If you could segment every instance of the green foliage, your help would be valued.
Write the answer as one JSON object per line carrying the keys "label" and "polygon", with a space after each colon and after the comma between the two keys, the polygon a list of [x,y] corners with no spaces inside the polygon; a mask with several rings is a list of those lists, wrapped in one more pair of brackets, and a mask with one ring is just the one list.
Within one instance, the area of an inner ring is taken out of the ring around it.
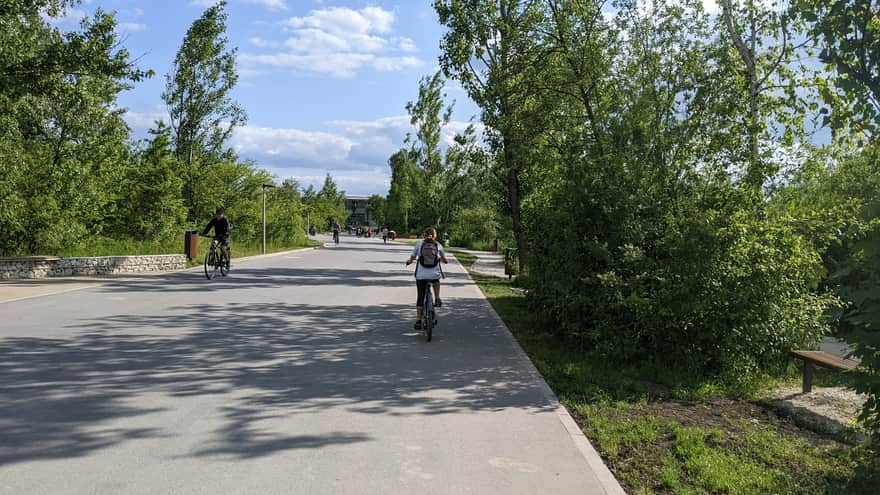
{"label": "green foliage", "polygon": [[161,95],[169,110],[175,154],[179,163],[183,165],[186,179],[185,194],[191,219],[199,218],[200,210],[197,197],[201,171],[196,168],[209,166],[218,161],[233,159],[233,153],[224,147],[234,128],[246,121],[246,113],[229,95],[238,78],[235,68],[236,48],[228,49],[228,40],[224,37],[227,15],[224,10],[226,2],[221,1],[207,9],[190,27],[176,56],[173,69],[166,77],[166,91]]}
{"label": "green foliage", "polygon": [[[417,135],[406,138],[411,148],[400,150],[389,158],[392,174],[391,186],[384,214],[392,228],[405,232],[435,226],[441,233],[452,231],[453,243],[468,244],[495,234],[496,223],[491,202],[492,195],[485,187],[493,182],[487,172],[487,155],[477,141],[476,130],[472,125],[457,135],[444,152],[440,149],[440,139],[450,119],[453,106],[444,107],[444,81],[439,73],[421,80],[418,101],[406,104]],[[478,224],[468,223],[469,220],[479,220]]]}
{"label": "green foliage", "polygon": [[874,135],[880,125],[880,56],[880,15],[877,2],[872,0],[794,0],[791,9],[804,20],[821,48],[820,59],[827,64],[831,77],[818,81],[820,91],[827,105],[822,111],[823,117],[822,126],[830,125],[842,139],[848,139],[851,133],[864,132],[867,136]]}
{"label": "green foliage", "polygon": [[379,226],[387,225],[387,205],[386,198],[377,194],[369,196],[368,203],[369,209],[372,220]]}
{"label": "green foliage", "polygon": [[116,105],[116,95],[131,83],[151,75],[132,66],[125,50],[119,49],[114,16],[99,11],[81,23],[81,30],[64,33],[53,27],[41,16],[43,10],[57,14],[72,2],[13,2],[0,11],[0,104],[3,110],[0,120],[0,163],[4,163],[0,200],[0,228],[4,234],[0,243],[0,254],[24,254],[51,253],[94,235],[100,235],[106,219],[112,212],[121,173],[119,164],[128,158],[128,130]]}
{"label": "green foliage", "polygon": [[880,254],[876,251],[880,240],[880,158],[876,137],[880,122],[880,12],[876,1],[835,0],[831,1],[799,0],[792,3],[792,10],[804,20],[821,50],[820,59],[825,62],[830,76],[818,82],[818,87],[825,104],[821,125],[830,126],[839,142],[855,141],[868,144],[854,156],[846,156],[823,177],[824,183],[810,189],[825,193],[817,196],[827,203],[855,205],[861,210],[848,218],[847,228],[840,231],[837,246],[832,246],[827,261],[832,275],[828,283],[838,288],[847,305],[841,315],[840,324],[845,336],[855,348],[854,355],[862,361],[855,388],[869,397],[859,418],[875,436],[880,439],[880,288]]}
{"label": "green foliage", "polygon": [[853,356],[863,361],[858,372],[854,374],[854,388],[868,398],[861,414],[862,423],[876,436],[880,434],[880,314],[880,212],[880,153],[875,145],[841,157],[838,165],[818,171],[819,180],[805,181],[803,188],[813,204],[829,212],[840,211],[836,224],[840,226],[827,253],[825,261],[829,275],[825,283],[837,290],[846,305],[836,314],[839,334],[853,346]]}
{"label": "green foliage", "polygon": [[[77,1],[4,1],[0,11],[0,169],[0,255],[60,254],[64,255],[135,254],[143,252],[180,252],[184,228],[204,225],[217,206],[226,206],[235,226],[235,238],[251,245],[262,239],[261,184],[274,182],[274,178],[251,163],[240,163],[222,146],[233,126],[243,121],[243,111],[226,96],[235,83],[234,52],[226,47],[223,3],[211,8],[190,29],[177,58],[166,92],[174,127],[158,122],[149,139],[132,147],[129,132],[116,101],[118,93],[153,73],[133,66],[126,51],[120,48],[114,17],[99,10],[75,31],[63,32],[51,25],[43,15],[60,15]],[[287,187],[269,193],[267,234],[271,243],[294,245],[305,243],[303,209],[298,192]]]}
{"label": "green foliage", "polygon": [[179,164],[173,154],[170,128],[160,123],[157,129],[151,131],[153,139],[146,144],[146,148],[138,153],[135,161],[129,169],[125,171],[116,205],[116,224],[112,230],[116,236],[129,236],[137,240],[167,239],[172,238],[177,234],[186,217],[186,209],[182,201],[183,180],[178,176]]}
{"label": "green foliage", "polygon": [[546,14],[543,2],[513,0],[461,2],[454,0],[435,0],[434,6],[441,24],[448,29],[441,42],[440,66],[447,78],[457,80],[481,110],[481,120],[487,127],[488,144],[493,154],[494,175],[504,185],[506,209],[509,213],[522,264],[527,265],[529,244],[525,234],[522,206],[529,184],[524,182],[533,164],[530,160],[537,150],[535,142],[551,116],[530,91],[533,81],[544,82],[542,61],[550,59],[549,50],[541,44],[540,25]]}

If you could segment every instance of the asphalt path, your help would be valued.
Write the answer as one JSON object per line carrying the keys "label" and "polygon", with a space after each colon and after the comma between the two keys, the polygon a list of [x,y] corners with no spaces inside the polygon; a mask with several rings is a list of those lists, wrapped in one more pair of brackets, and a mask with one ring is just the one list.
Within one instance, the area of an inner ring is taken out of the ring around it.
{"label": "asphalt path", "polygon": [[0,494],[320,494],[542,494],[623,493],[558,403],[475,285],[456,261],[446,265],[438,327],[431,343],[413,329],[415,290],[411,269],[403,266],[411,247],[343,236],[341,245],[234,262],[230,276],[209,281],[197,270],[107,282],[98,286],[0,304]]}

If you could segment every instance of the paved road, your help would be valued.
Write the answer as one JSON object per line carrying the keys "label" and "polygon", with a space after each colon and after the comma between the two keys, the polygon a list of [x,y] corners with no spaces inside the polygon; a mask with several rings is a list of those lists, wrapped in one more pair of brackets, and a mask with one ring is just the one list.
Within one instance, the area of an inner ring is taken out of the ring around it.
{"label": "paved road", "polygon": [[282,494],[457,494],[622,493],[555,401],[480,293],[457,263],[447,265],[440,325],[431,344],[412,328],[415,290],[410,271],[402,265],[410,247],[345,236],[339,246],[235,262],[231,277],[210,281],[194,271],[110,282],[73,291],[0,304],[0,493],[5,494]]}

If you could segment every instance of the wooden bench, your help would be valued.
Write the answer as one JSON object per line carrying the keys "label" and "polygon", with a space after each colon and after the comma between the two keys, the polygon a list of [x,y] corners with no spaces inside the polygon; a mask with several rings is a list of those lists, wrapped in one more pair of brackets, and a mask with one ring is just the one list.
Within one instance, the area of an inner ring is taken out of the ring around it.
{"label": "wooden bench", "polygon": [[845,371],[851,371],[857,368],[860,363],[859,360],[848,359],[823,351],[794,350],[789,353],[794,357],[803,361],[803,393],[808,393],[812,391],[813,368],[814,364],[828,368],[837,369]]}

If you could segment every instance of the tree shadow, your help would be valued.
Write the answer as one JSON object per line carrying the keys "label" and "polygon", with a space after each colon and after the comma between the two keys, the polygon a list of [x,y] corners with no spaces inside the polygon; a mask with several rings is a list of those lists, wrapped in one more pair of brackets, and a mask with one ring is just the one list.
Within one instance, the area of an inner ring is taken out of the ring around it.
{"label": "tree shadow", "polygon": [[[123,291],[171,293],[208,293],[233,289],[238,290],[251,290],[281,288],[287,286],[334,286],[341,285],[357,287],[404,287],[410,285],[411,281],[403,277],[406,271],[391,271],[383,269],[354,269],[290,267],[277,267],[265,268],[244,266],[238,268],[234,263],[229,276],[207,280],[201,272],[192,271],[132,278],[106,283],[97,289],[103,293],[116,293]],[[471,283],[464,273],[448,273],[444,283],[452,285],[465,285]],[[381,264],[379,261],[370,263]]]}
{"label": "tree shadow", "polygon": [[[63,328],[70,338],[7,338],[0,341],[0,433],[0,465],[36,459],[76,457],[136,438],[159,438],[172,434],[161,424],[143,427],[150,415],[164,411],[143,398],[157,393],[166,397],[223,396],[223,427],[216,432],[217,441],[191,455],[196,457],[222,455],[257,457],[286,449],[318,448],[326,445],[370,441],[370,436],[355,431],[283,436],[258,429],[258,424],[269,415],[290,415],[338,410],[357,413],[398,416],[450,414],[465,411],[523,408],[536,411],[552,410],[536,377],[523,364],[512,342],[497,323],[484,300],[477,298],[447,298],[432,343],[411,328],[413,308],[409,305],[341,306],[266,303],[196,304],[164,308],[153,314],[114,314],[103,318],[72,320]],[[204,290],[205,284],[189,283],[186,274],[175,274],[164,281],[151,279],[151,285],[112,283],[100,290],[169,291],[179,283],[189,287],[177,290]],[[271,281],[265,284],[303,283],[314,270],[290,270],[290,282]],[[120,427],[120,419],[138,417],[140,426]],[[351,281],[350,270],[340,270],[330,276]],[[391,285],[408,285],[409,281],[387,281]],[[246,284],[261,283],[249,278]]]}

